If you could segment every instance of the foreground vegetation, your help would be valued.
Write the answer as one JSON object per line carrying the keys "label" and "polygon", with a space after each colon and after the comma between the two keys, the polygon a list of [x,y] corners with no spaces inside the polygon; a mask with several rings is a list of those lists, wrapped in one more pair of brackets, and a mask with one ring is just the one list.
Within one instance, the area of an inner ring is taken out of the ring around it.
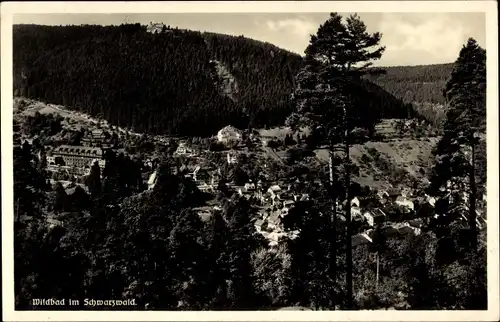
{"label": "foreground vegetation", "polygon": [[[340,283],[332,285],[329,247],[332,232],[326,224],[331,206],[325,191],[317,190],[312,201],[299,204],[287,225],[301,228],[299,240],[290,240],[275,249],[269,249],[266,243],[253,233],[252,219],[255,215],[247,201],[233,197],[224,202],[222,211],[204,223],[192,209],[194,200],[202,200],[192,181],[168,172],[171,164],[165,163],[156,187],[152,192],[135,193],[135,185],[121,183],[130,178],[130,166],[122,161],[108,159],[101,183],[88,180],[89,194],[80,190],[69,196],[60,188],[50,189],[47,184],[29,145],[14,150],[17,212],[33,214],[28,220],[17,221],[15,225],[15,261],[16,309],[33,309],[29,299],[45,297],[82,299],[133,298],[138,306],[114,309],[264,309],[298,305],[319,309],[343,308],[345,256],[338,255],[336,268]],[[380,282],[376,283],[375,249],[362,246],[355,249],[353,255],[355,308],[364,309],[483,309],[486,302],[486,249],[483,234],[478,252],[469,252],[462,238],[462,228],[452,225],[444,231],[430,230],[419,236],[388,240],[380,245]],[[46,219],[55,212],[64,225],[49,228]],[[345,248],[342,230],[340,225],[336,245],[338,252]],[[49,310],[56,307],[38,307]]]}

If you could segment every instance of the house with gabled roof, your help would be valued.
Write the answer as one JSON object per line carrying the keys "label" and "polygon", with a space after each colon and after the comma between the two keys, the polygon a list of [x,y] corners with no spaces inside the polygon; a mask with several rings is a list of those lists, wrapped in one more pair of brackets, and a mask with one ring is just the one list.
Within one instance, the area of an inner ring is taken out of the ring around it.
{"label": "house with gabled roof", "polygon": [[375,226],[375,225],[383,223],[386,219],[386,215],[380,208],[377,208],[367,211],[364,212],[363,215],[370,226]]}
{"label": "house with gabled roof", "polygon": [[255,184],[251,182],[249,182],[245,184],[244,187],[246,191],[254,191],[256,188]]}
{"label": "house with gabled roof", "polygon": [[279,226],[281,224],[280,213],[279,211],[274,211],[268,216],[266,222],[267,220],[268,228],[272,230],[273,230]]}
{"label": "house with gabled roof", "polygon": [[264,224],[264,220],[262,219],[258,219],[254,222],[254,226],[259,233],[261,232],[263,224]]}
{"label": "house with gabled roof", "polygon": [[409,210],[414,211],[414,205],[413,201],[403,196],[398,196],[395,201],[395,204],[401,207]]}
{"label": "house with gabled roof", "polygon": [[351,207],[351,217],[354,218],[362,216],[362,213],[361,208],[357,207]]}
{"label": "house with gabled roof", "polygon": [[405,222],[406,223],[398,223],[393,226],[396,230],[397,228],[398,233],[404,235],[411,234],[416,235],[416,236],[421,234],[421,229],[416,227],[414,227]]}
{"label": "house with gabled roof", "polygon": [[384,202],[390,198],[390,196],[388,192],[386,191],[388,190],[380,189],[382,190],[378,190],[377,194],[377,198],[378,197],[380,201]]}
{"label": "house with gabled roof", "polygon": [[185,142],[180,142],[174,154],[178,156],[191,156],[195,154],[193,149]]}
{"label": "house with gabled roof", "polygon": [[277,193],[282,191],[281,187],[278,185],[272,185],[267,191],[270,193]]}
{"label": "house with gabled roof", "polygon": [[351,199],[351,206],[356,207],[358,207],[359,208],[361,204],[359,198],[357,197],[353,197],[355,198]]}
{"label": "house with gabled roof", "polygon": [[148,190],[152,190],[156,184],[157,180],[157,171],[154,171],[150,176],[147,182]]}

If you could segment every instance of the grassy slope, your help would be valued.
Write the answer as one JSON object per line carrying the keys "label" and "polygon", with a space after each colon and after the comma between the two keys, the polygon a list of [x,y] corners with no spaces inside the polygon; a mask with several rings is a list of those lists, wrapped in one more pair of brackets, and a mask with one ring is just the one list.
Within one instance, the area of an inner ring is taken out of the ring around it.
{"label": "grassy slope", "polygon": [[[424,182],[433,160],[432,154],[432,150],[438,141],[438,138],[424,138],[422,139],[405,139],[389,142],[368,142],[364,144],[358,144],[351,147],[350,152],[352,162],[359,167],[359,176],[352,179],[360,184],[369,186],[373,188],[387,188],[391,186],[405,186],[410,185],[413,181],[420,182]],[[319,160],[326,163],[328,160],[328,152],[324,149],[319,149],[315,151]],[[371,149],[375,149],[380,155],[381,161],[376,161],[373,159]],[[368,163],[364,158],[364,155],[369,159]],[[420,168],[424,171],[422,174]]]}

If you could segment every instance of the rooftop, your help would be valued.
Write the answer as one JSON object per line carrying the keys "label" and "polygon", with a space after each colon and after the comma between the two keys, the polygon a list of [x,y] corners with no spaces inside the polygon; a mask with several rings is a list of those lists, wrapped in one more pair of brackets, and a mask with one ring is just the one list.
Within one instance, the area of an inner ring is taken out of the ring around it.
{"label": "rooftop", "polygon": [[78,155],[93,156],[102,156],[103,152],[101,148],[89,147],[77,146],[63,145],[54,149],[53,153],[56,154],[61,153]]}

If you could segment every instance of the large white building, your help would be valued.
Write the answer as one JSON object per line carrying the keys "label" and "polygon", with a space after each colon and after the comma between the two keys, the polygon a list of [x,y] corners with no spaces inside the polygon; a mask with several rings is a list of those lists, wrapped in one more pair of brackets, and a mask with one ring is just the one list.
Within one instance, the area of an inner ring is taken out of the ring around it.
{"label": "large white building", "polygon": [[217,137],[218,141],[222,143],[237,142],[238,142],[242,139],[241,131],[234,127],[230,125],[228,125],[222,129],[218,132]]}
{"label": "large white building", "polygon": [[62,158],[66,166],[75,167],[80,168],[91,167],[96,160],[100,167],[104,168],[105,165],[104,154],[103,150],[101,148],[89,147],[75,146],[63,145],[56,148],[47,159],[48,163],[55,162],[55,159],[58,157]]}

